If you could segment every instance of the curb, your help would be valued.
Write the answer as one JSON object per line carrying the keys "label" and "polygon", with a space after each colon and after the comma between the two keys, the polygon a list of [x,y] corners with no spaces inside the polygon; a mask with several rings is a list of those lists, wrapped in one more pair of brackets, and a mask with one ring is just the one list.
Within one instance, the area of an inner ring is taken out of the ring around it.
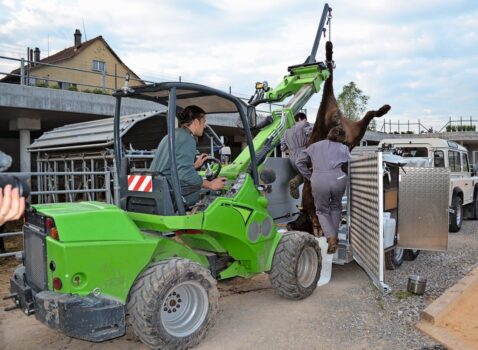
{"label": "curb", "polygon": [[469,304],[466,304],[468,309],[464,309],[463,303],[471,301],[473,308],[478,308],[478,299],[476,295],[478,291],[478,266],[466,276],[450,288],[442,295],[426,308],[422,311],[420,316],[421,320],[416,325],[417,328],[450,349],[470,350],[477,349],[476,345],[471,344],[477,340],[476,333],[466,335],[475,338],[471,341],[457,335],[452,324],[449,324],[449,317],[451,312],[465,315],[469,311]]}

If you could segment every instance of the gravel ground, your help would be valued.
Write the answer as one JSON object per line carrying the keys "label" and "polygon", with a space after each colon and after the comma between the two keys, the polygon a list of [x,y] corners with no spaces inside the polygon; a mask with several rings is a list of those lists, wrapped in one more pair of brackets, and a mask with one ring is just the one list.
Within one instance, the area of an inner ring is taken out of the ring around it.
{"label": "gravel ground", "polygon": [[[415,261],[404,261],[401,267],[393,271],[388,271],[387,281],[392,290],[390,294],[382,296],[374,290],[374,296],[379,306],[381,317],[384,321],[383,326],[376,330],[385,337],[394,337],[398,343],[396,349],[444,349],[417,330],[414,326],[419,319],[421,311],[442,294],[447,289],[456,283],[478,265],[478,221],[464,221],[460,233],[449,233],[449,246],[447,252],[432,252],[422,251]],[[426,292],[422,297],[406,292],[408,277],[412,274],[416,274],[427,278]]]}
{"label": "gravel ground", "polygon": [[[274,295],[266,275],[261,275],[251,280],[238,279],[220,283],[221,305],[216,326],[198,347],[198,350],[229,349],[392,349],[429,349],[444,350],[441,346],[415,328],[420,312],[445,291],[478,265],[478,221],[465,221],[460,232],[449,234],[449,249],[445,252],[422,252],[414,262],[405,261],[397,270],[387,272],[387,282],[393,290],[389,295],[383,295],[375,288],[361,269],[354,263],[343,266],[334,266],[331,283],[320,288],[310,297],[300,302],[291,302]],[[6,349],[42,348],[75,350],[82,349],[109,350],[116,349],[146,349],[129,333],[124,337],[103,343],[95,344],[68,338],[40,324],[32,317],[27,318],[18,311],[6,314],[0,310],[0,340],[4,331]],[[405,292],[409,274],[420,274],[428,279],[426,292],[422,297]],[[0,259],[0,294],[6,294],[9,277],[16,263],[13,259]],[[0,300],[0,306],[6,306],[8,302]]]}

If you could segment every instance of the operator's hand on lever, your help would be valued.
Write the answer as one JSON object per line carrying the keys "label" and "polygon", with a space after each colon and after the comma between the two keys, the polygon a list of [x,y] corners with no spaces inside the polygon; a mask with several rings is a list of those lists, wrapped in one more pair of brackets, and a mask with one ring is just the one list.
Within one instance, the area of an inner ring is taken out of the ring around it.
{"label": "operator's hand on lever", "polygon": [[214,191],[221,190],[223,189],[227,180],[227,178],[225,177],[219,177],[211,181],[205,180],[203,182],[203,187]]}
{"label": "operator's hand on lever", "polygon": [[203,153],[198,156],[194,164],[194,168],[197,170],[199,170],[208,157],[209,156],[205,153]]}
{"label": "operator's hand on lever", "polygon": [[0,188],[0,225],[8,221],[17,220],[21,217],[25,210],[25,198],[19,195],[19,189],[17,188],[12,189],[12,185],[8,184],[4,188]]}

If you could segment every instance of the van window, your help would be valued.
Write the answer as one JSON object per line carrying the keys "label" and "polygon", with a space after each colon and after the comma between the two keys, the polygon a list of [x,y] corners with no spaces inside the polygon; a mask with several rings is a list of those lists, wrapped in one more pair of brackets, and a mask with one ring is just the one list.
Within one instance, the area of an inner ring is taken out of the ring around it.
{"label": "van window", "polygon": [[445,165],[444,152],[440,150],[434,152],[434,167],[445,167]]}
{"label": "van window", "polygon": [[460,153],[456,151],[448,151],[448,155],[449,167],[451,172],[461,172],[461,160]]}
{"label": "van window", "polygon": [[468,155],[466,153],[462,153],[463,159],[463,170],[464,172],[468,172],[470,171],[469,168]]}
{"label": "van window", "polygon": [[428,157],[428,151],[426,147],[401,147],[402,151],[402,157]]}

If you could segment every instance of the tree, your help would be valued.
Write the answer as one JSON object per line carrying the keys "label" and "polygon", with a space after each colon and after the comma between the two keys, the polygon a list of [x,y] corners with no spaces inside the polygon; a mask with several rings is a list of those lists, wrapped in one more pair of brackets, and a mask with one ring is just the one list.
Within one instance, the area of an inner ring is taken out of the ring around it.
{"label": "tree", "polygon": [[[337,101],[340,109],[346,118],[353,120],[359,120],[365,111],[370,97],[365,95],[362,90],[358,88],[354,82],[350,82],[350,83],[344,86],[341,93],[339,95]],[[373,121],[373,126],[371,122],[368,129],[376,128],[375,120]]]}

